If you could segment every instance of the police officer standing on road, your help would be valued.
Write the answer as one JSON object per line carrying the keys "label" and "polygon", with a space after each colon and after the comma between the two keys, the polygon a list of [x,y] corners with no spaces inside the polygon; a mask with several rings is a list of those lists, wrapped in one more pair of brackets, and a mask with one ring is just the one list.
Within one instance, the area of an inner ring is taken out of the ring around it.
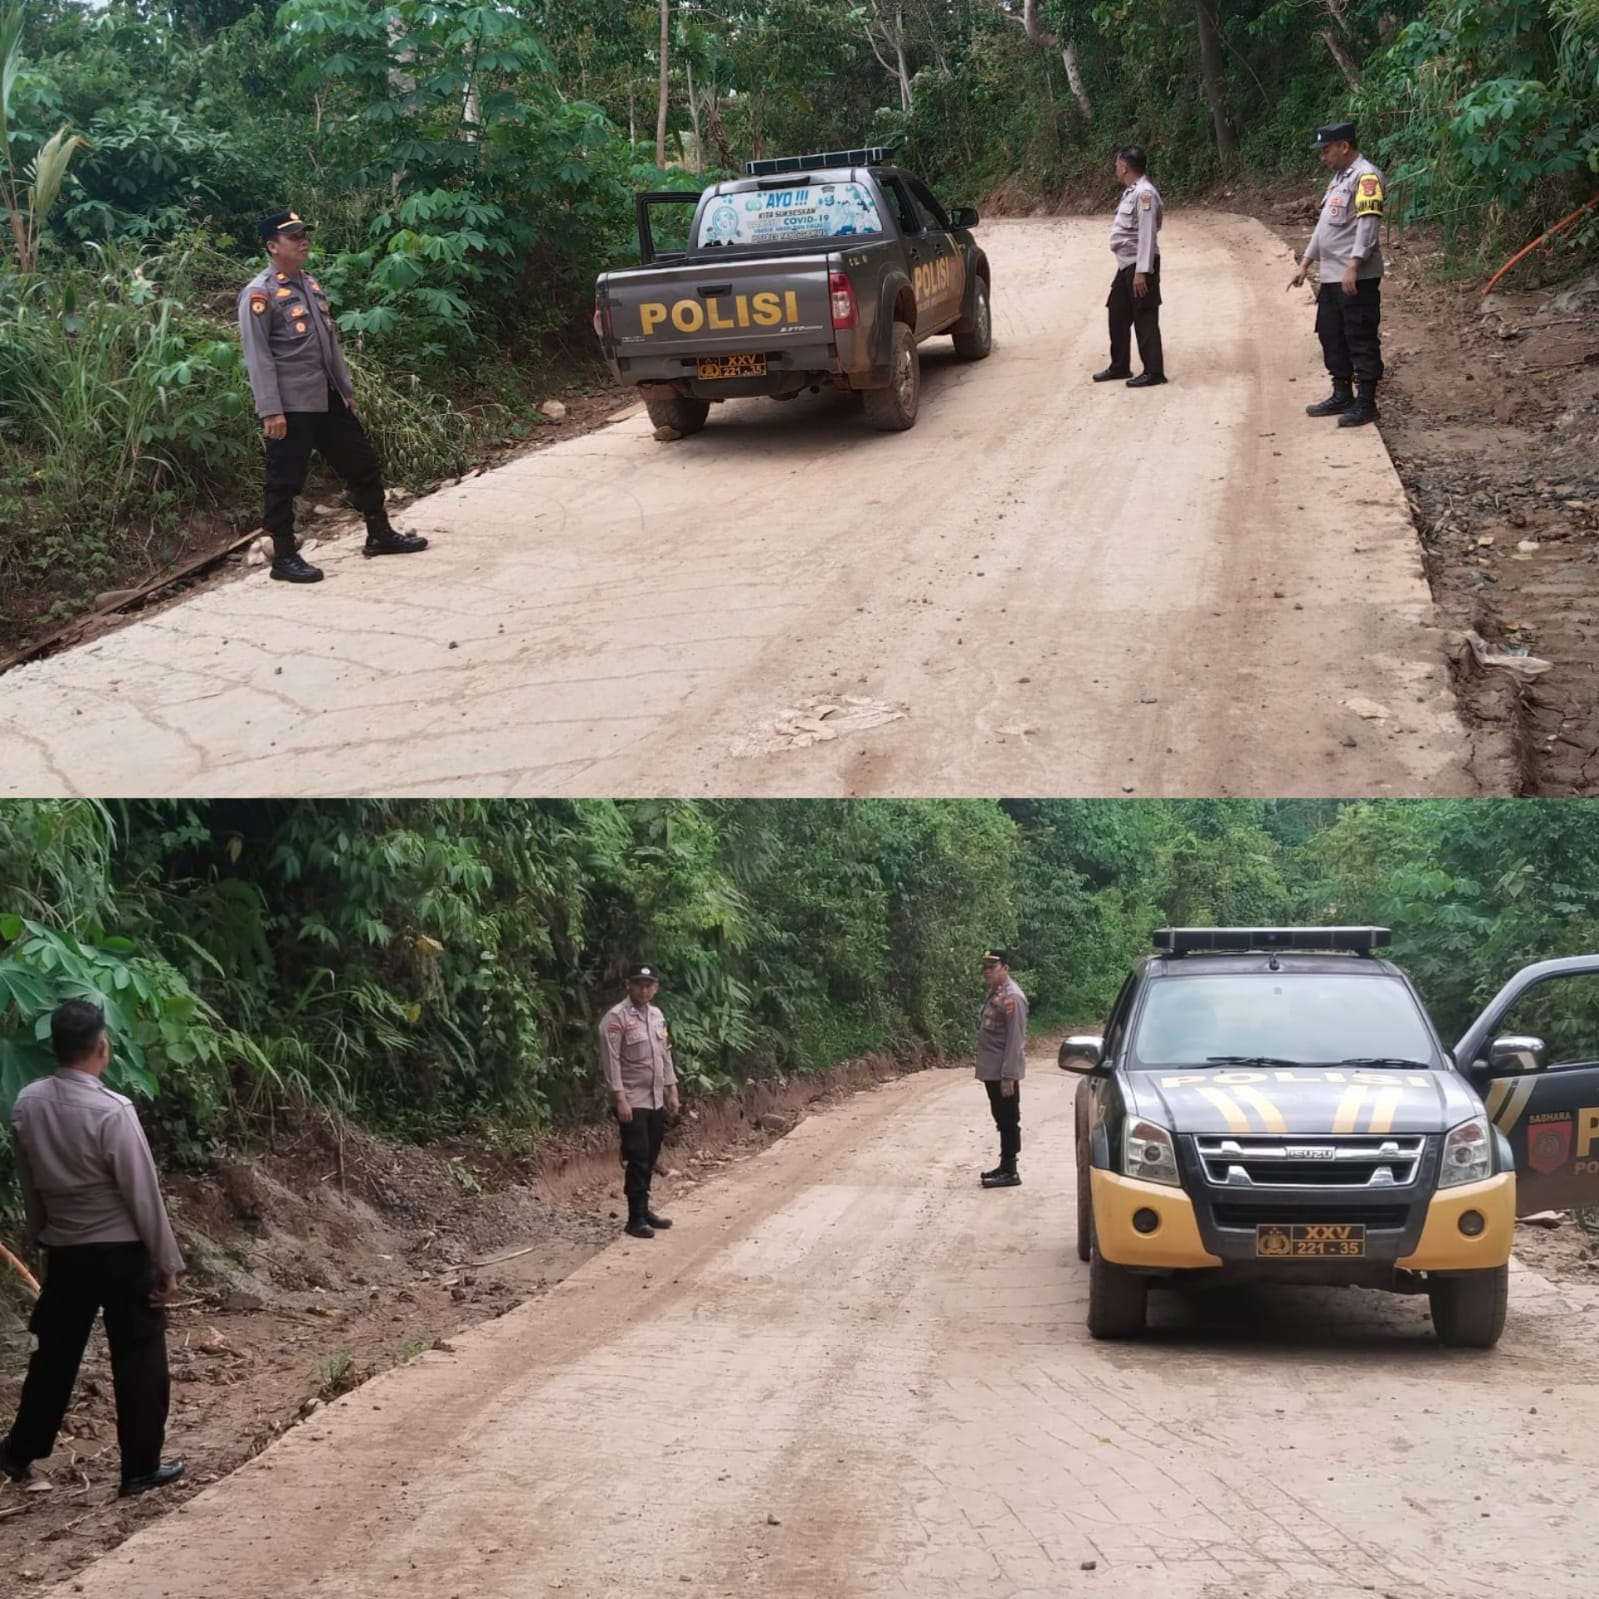
{"label": "police officer standing on road", "polygon": [[1338,415],[1341,428],[1358,426],[1377,420],[1376,391],[1384,371],[1380,346],[1380,284],[1383,272],[1380,233],[1385,187],[1382,172],[1358,151],[1356,125],[1348,122],[1319,126],[1312,145],[1333,175],[1325,191],[1316,228],[1288,288],[1303,285],[1311,262],[1320,262],[1316,329],[1333,387],[1328,398],[1305,409],[1310,416]]}
{"label": "police officer standing on road", "polygon": [[652,1004],[659,988],[658,975],[652,966],[639,965],[628,974],[628,996],[604,1015],[598,1032],[604,1078],[619,1125],[628,1215],[625,1232],[645,1240],[673,1224],[649,1208],[650,1186],[669,1118],[677,1117],[680,1103],[668,1029],[662,1012]]}
{"label": "police officer standing on road", "polygon": [[320,582],[324,573],[300,556],[294,532],[294,500],[303,488],[313,450],[319,452],[345,482],[367,525],[365,556],[413,553],[427,548],[427,539],[396,531],[387,520],[380,464],[355,413],[353,381],[343,358],[328,301],[316,278],[305,272],[311,225],[288,210],[261,219],[257,229],[270,264],[241,290],[237,308],[246,367],[266,443],[264,526],[273,539],[272,578],[297,583]]}
{"label": "police officer standing on road", "polygon": [[[1126,378],[1128,387],[1138,388],[1166,383],[1160,326],[1160,261],[1157,238],[1164,214],[1160,195],[1147,176],[1147,158],[1141,146],[1125,146],[1116,153],[1115,171],[1125,187],[1112,224],[1110,246],[1118,268],[1106,303],[1109,317],[1110,367],[1094,374],[1096,383]],[[1132,377],[1130,365],[1131,338],[1135,332],[1143,371]]]}
{"label": "police officer standing on road", "polygon": [[1004,949],[991,949],[982,958],[982,976],[988,992],[980,1013],[976,1077],[985,1084],[1000,1142],[999,1166],[980,1175],[984,1188],[1019,1186],[1017,1162],[1021,1145],[1020,1122],[1020,1087],[1025,1071],[1028,1006],[1025,996],[1010,975],[1010,953]]}
{"label": "police officer standing on road", "polygon": [[46,1250],[46,1277],[29,1325],[38,1345],[31,1357],[13,1428],[0,1445],[0,1471],[16,1482],[28,1479],[32,1462],[51,1455],[97,1314],[103,1309],[111,1360],[123,1497],[166,1486],[183,1476],[183,1462],[161,1462],[170,1395],[165,1312],[184,1266],[162,1201],[155,1165],[132,1103],[99,1081],[111,1059],[103,1012],[91,1003],[75,999],[58,1006],[51,1019],[51,1043],[59,1068],[53,1076],[24,1085],[12,1108],[13,1148],[30,1241]]}

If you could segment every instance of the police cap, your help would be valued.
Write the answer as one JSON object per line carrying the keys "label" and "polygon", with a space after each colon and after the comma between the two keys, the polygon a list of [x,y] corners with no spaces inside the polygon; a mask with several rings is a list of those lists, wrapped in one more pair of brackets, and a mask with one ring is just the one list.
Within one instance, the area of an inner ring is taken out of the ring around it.
{"label": "police cap", "polygon": [[302,219],[291,209],[271,214],[260,219],[257,229],[259,239],[264,242],[274,237],[280,232],[311,231],[315,225]]}
{"label": "police cap", "polygon": [[1355,123],[1348,121],[1319,126],[1316,130],[1311,149],[1321,149],[1338,142],[1346,142],[1352,145],[1357,143],[1357,132]]}
{"label": "police cap", "polygon": [[647,964],[639,964],[632,967],[628,975],[628,982],[659,982],[659,974],[657,969]]}
{"label": "police cap", "polygon": [[993,947],[985,951],[982,960],[983,965],[998,964],[1008,968],[1011,963],[1010,951],[1003,947]]}

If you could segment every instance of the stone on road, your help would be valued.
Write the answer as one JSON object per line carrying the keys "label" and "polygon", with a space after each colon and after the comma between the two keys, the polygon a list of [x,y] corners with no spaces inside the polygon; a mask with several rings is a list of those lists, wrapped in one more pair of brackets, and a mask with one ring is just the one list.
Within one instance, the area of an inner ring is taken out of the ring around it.
{"label": "stone on road", "polygon": [[994,268],[995,354],[964,365],[941,337],[924,347],[925,397],[913,431],[875,434],[847,396],[725,403],[698,437],[658,445],[644,415],[527,456],[413,504],[400,520],[434,540],[424,557],[365,563],[354,537],[318,551],[330,580],[310,591],[271,582],[262,571],[205,591],[78,650],[17,670],[0,683],[0,793],[211,796],[292,793],[740,794],[1465,795],[1500,781],[1474,772],[1403,491],[1378,434],[1302,415],[1323,392],[1309,290],[1287,294],[1288,252],[1257,221],[1195,211],[1174,215],[1164,233],[1168,387],[1139,391],[1088,381],[1106,359],[1104,296],[1112,269],[1100,220],[1008,221],[981,231]]}
{"label": "stone on road", "polygon": [[784,1599],[1040,1599],[1095,1593],[1143,1599],[1588,1599],[1599,1435],[1578,1420],[1594,1411],[1596,1291],[1516,1272],[1506,1339],[1494,1354],[1460,1354],[1434,1341],[1423,1301],[1351,1290],[1222,1295],[1209,1310],[1157,1293],[1150,1336],[1127,1344],[1094,1344],[1084,1328],[1086,1271],[1073,1254],[1072,1095],[1075,1085],[1038,1059],[1025,1088],[1024,1187],[984,1192],[975,1181],[994,1137],[982,1094],[966,1072],[927,1073],[852,1099],[674,1203],[674,1230],[649,1244],[620,1240],[549,1293],[344,1397],[263,1454],[56,1590],[52,1599],[387,1599],[398,1594],[484,1599],[768,1596]]}

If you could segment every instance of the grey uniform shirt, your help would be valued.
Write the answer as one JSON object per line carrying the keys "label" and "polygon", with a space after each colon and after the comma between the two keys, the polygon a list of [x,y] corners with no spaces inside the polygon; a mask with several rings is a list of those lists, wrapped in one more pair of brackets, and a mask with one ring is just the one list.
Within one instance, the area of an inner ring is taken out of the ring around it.
{"label": "grey uniform shirt", "polygon": [[327,299],[316,278],[307,273],[283,274],[270,265],[245,286],[238,299],[238,315],[245,362],[257,414],[262,417],[295,412],[327,412],[330,386],[347,401],[353,398],[354,384],[342,355]]}
{"label": "grey uniform shirt", "polygon": [[653,1005],[640,1009],[629,1000],[623,1000],[604,1015],[599,1028],[601,1062],[607,1087],[612,1094],[625,1093],[633,1109],[659,1109],[665,1104],[665,1088],[677,1082],[667,1025],[662,1011]]}
{"label": "grey uniform shirt", "polygon": [[26,1084],[17,1096],[12,1113],[14,1152],[30,1240],[47,1247],[144,1242],[159,1270],[176,1275],[185,1268],[161,1196],[155,1164],[131,1100],[108,1089],[90,1073],[63,1068],[53,1076]]}
{"label": "grey uniform shirt", "polygon": [[1357,156],[1350,166],[1334,175],[1325,191],[1316,228],[1303,257],[1303,262],[1320,261],[1323,282],[1342,274],[1352,257],[1358,258],[1356,279],[1380,278],[1383,273],[1380,233],[1385,185],[1381,171],[1363,156]]}
{"label": "grey uniform shirt", "polygon": [[1163,206],[1158,191],[1145,175],[1126,188],[1116,211],[1110,234],[1110,248],[1120,268],[1133,267],[1137,272],[1147,273],[1153,270],[1157,256],[1157,236],[1163,217]]}
{"label": "grey uniform shirt", "polygon": [[1028,1007],[1026,998],[1013,980],[1009,979],[986,998],[980,1013],[976,1076],[981,1081],[1020,1080],[1025,1074],[1025,1049],[1027,1034]]}

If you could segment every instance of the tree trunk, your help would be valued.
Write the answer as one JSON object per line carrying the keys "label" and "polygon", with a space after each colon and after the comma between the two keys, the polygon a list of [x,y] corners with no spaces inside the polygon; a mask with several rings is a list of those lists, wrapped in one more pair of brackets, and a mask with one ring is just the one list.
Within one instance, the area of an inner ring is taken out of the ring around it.
{"label": "tree trunk", "polygon": [[1238,146],[1235,132],[1227,117],[1222,89],[1222,47],[1219,26],[1219,0],[1215,0],[1218,10],[1212,10],[1212,0],[1195,0],[1195,11],[1198,33],[1200,64],[1213,125],[1217,150],[1225,163],[1236,156]]}
{"label": "tree trunk", "polygon": [[1319,35],[1343,73],[1352,93],[1359,94],[1361,86],[1360,77],[1354,62],[1346,48],[1331,29],[1320,30]]}
{"label": "tree trunk", "polygon": [[665,167],[667,118],[669,93],[669,56],[670,0],[660,0],[660,25],[658,107],[656,137],[656,166],[661,169]]}
{"label": "tree trunk", "polygon": [[695,93],[691,58],[685,58],[686,83],[694,145],[694,166],[693,170],[697,173],[703,170],[703,147],[698,104]]}
{"label": "tree trunk", "polygon": [[905,46],[905,27],[903,5],[895,7],[895,29],[894,40],[898,80],[903,113],[909,113],[912,107],[912,93]]}
{"label": "tree trunk", "polygon": [[1044,26],[1037,14],[1038,0],[1025,0],[1022,23],[1030,39],[1042,49],[1059,49],[1073,95],[1085,120],[1092,120],[1092,105],[1082,78],[1075,42],[1070,40],[1062,44],[1055,35]]}

